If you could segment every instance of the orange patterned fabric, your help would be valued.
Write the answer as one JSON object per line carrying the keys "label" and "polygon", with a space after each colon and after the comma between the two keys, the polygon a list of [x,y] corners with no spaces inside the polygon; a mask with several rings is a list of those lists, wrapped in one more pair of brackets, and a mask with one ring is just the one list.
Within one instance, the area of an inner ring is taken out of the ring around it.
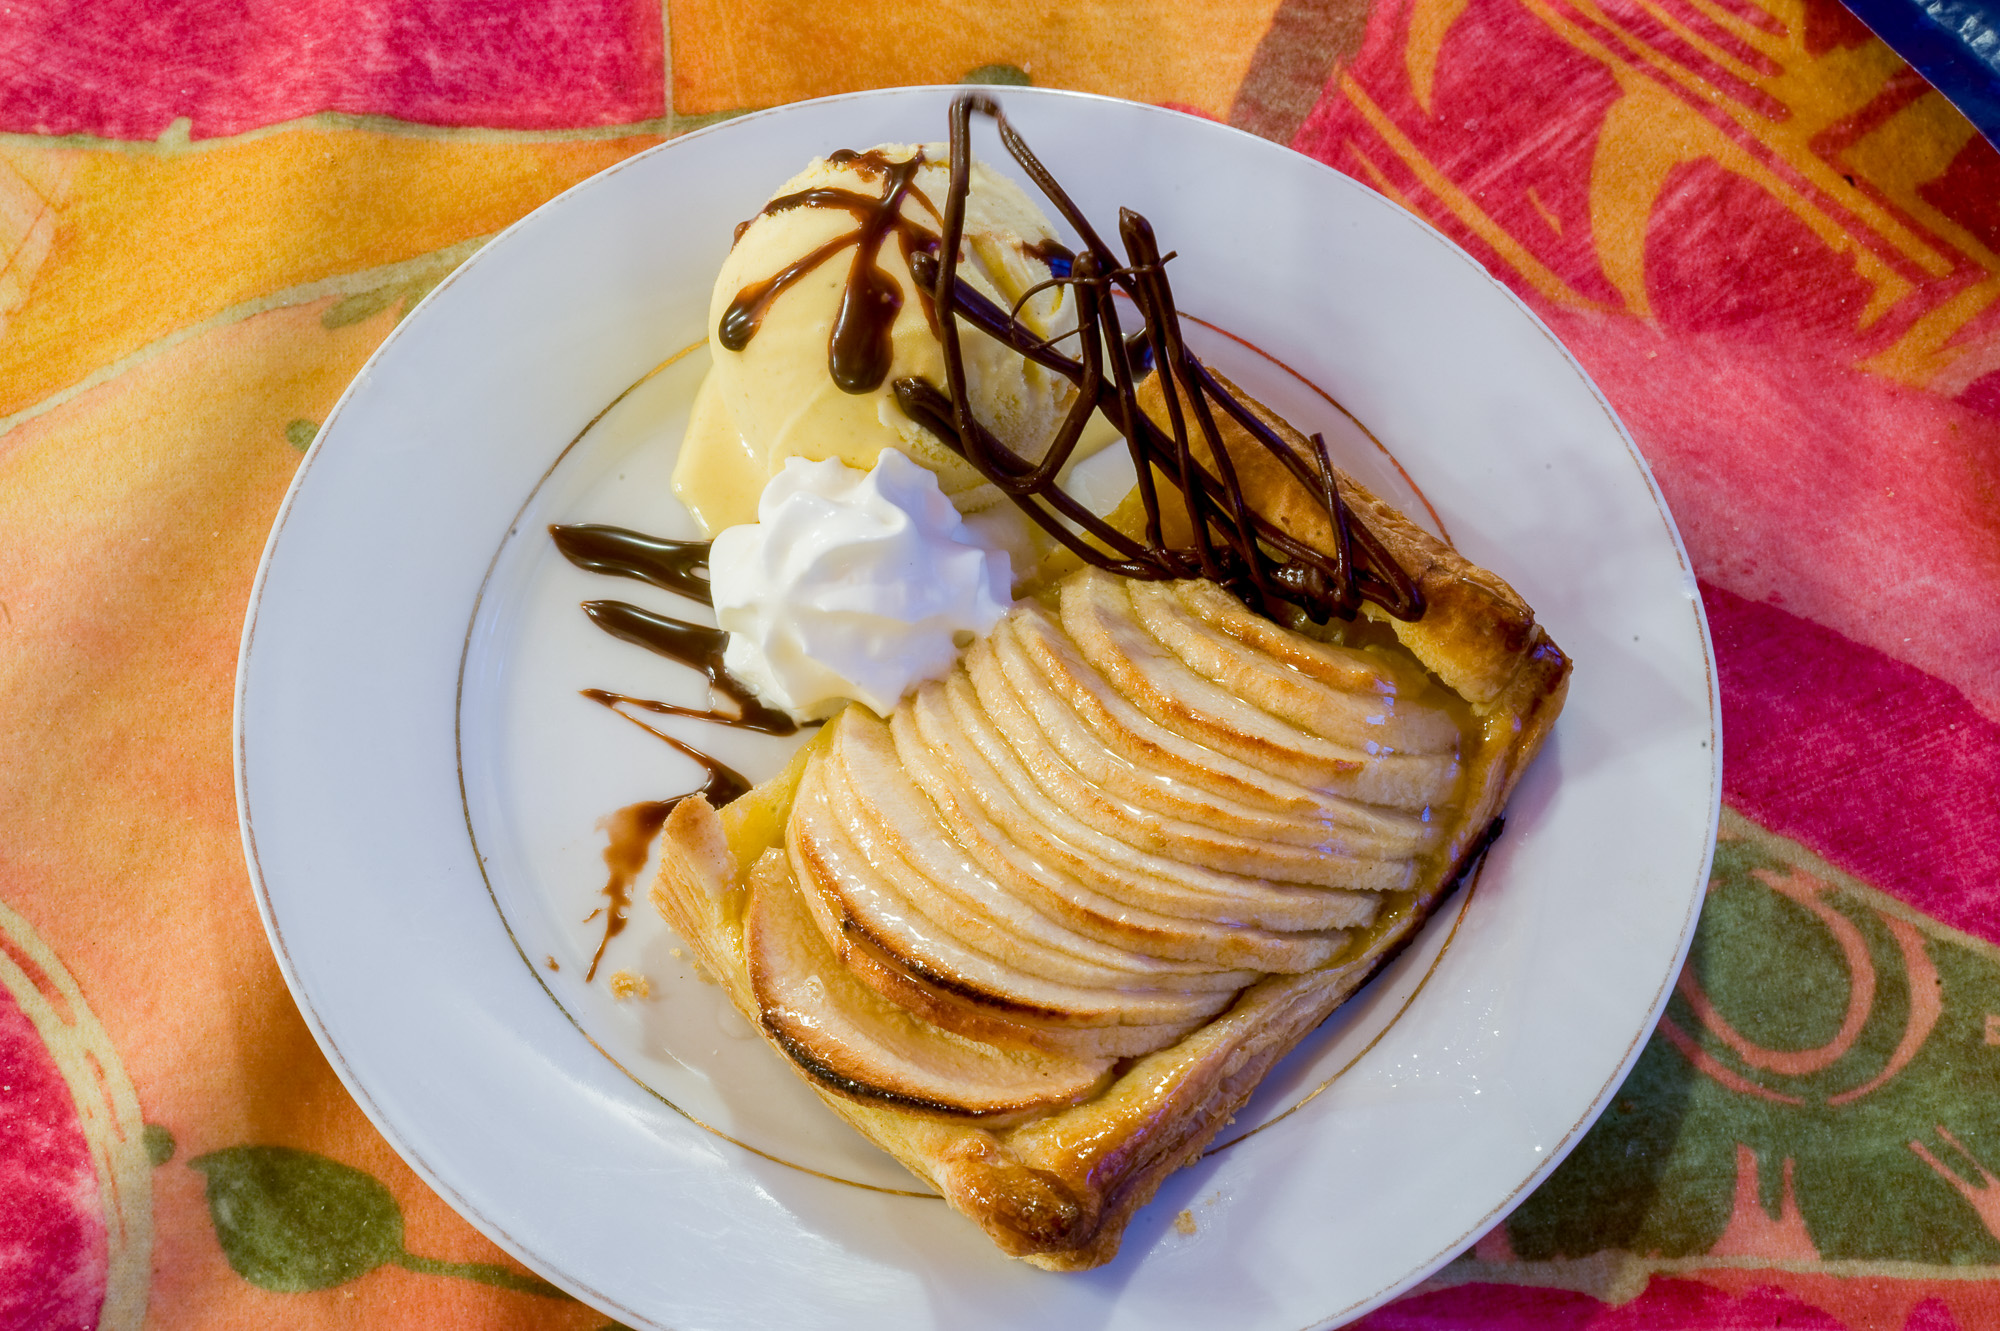
{"label": "orange patterned fabric", "polygon": [[1701,938],[1666,1019],[1610,1113],[1550,1182],[1461,1261],[1365,1323],[1372,1327],[1800,1327],[1948,1331],[2000,1325],[2000,708],[2000,156],[1833,0],[1078,0],[1063,7],[768,0],[315,3],[16,0],[1,18],[0,295],[0,1325],[11,1327],[603,1327],[605,1320],[523,1272],[427,1190],[368,1124],[313,1044],[267,949],[239,851],[229,716],[239,630],[259,551],[299,457],[342,388],[409,307],[485,239],[553,194],[644,147],[728,113],[850,89],[971,79],[1075,88],[1166,104],[1287,143],[1389,195],[1465,245],[1565,338],[1629,423],[1681,519],[1714,625],[1727,729],[1726,826]]}

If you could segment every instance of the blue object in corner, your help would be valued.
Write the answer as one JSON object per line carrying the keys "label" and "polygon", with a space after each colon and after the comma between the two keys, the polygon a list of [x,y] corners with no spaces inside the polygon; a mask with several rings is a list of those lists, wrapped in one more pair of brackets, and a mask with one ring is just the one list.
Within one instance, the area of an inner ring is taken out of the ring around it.
{"label": "blue object in corner", "polygon": [[1976,126],[1989,143],[2000,149],[2000,0],[1843,0],[1849,9],[1950,101]]}

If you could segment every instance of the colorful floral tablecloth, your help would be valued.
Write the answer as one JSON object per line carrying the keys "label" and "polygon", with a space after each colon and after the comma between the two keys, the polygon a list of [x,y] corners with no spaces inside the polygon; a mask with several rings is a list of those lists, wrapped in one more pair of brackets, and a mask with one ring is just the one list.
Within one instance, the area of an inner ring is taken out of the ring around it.
{"label": "colorful floral tablecloth", "polygon": [[302,452],[345,383],[418,298],[491,235],[560,190],[655,142],[740,111],[853,88],[963,80],[1077,88],[1164,104],[1288,144],[1382,191],[1468,248],[1558,331],[1613,401],[1657,472],[1700,574],[1721,673],[1727,809],[1701,932],[1666,1016],[1609,1112],[1549,1182],[1464,1257],[1363,1324],[1371,1328],[1785,1328],[1967,1331],[2000,1326],[2000,188],[2000,158],[1949,105],[1832,0],[1073,0],[1063,6],[918,0],[352,0],[13,1],[0,10],[0,1327],[601,1327],[606,1320],[522,1271],[429,1192],[367,1123],[312,1042],[265,946],[239,848],[230,762],[231,686],[243,608],[269,524]]}

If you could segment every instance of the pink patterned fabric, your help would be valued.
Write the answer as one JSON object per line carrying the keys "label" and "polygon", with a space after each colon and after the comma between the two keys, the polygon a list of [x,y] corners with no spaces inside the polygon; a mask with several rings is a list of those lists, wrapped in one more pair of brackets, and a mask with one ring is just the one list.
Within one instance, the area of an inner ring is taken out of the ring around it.
{"label": "pink patterned fabric", "polygon": [[1712,586],[1703,590],[1721,676],[1725,742],[1725,796],[1734,808],[1958,929],[2000,944],[2000,723],[1981,714],[1961,692],[1935,677],[1769,604],[1752,602]]}
{"label": "pink patterned fabric", "polygon": [[0,11],[0,44],[12,69],[0,85],[0,131],[41,135],[85,135],[110,139],[155,139],[184,117],[192,138],[217,138],[326,111],[387,116],[422,123],[518,129],[554,129],[647,121],[664,114],[663,25],[659,7],[627,0],[444,0],[418,5],[369,0],[358,3],[237,3],[232,0],[128,0],[110,3],[22,4]]}
{"label": "pink patterned fabric", "polygon": [[0,1200],[0,1325],[15,1331],[85,1331],[96,1326],[106,1282],[105,1226],[97,1176],[69,1089],[30,1018],[12,998],[0,990]]}

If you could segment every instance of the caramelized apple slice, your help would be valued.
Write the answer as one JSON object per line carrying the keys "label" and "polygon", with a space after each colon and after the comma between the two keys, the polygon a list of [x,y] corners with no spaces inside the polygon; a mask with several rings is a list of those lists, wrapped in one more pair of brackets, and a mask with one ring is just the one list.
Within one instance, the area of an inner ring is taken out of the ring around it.
{"label": "caramelized apple slice", "polygon": [[[1133,1057],[1167,1046],[1205,1023],[1205,1018],[1161,1026],[1119,1026],[1081,1027],[1045,1024],[1001,1015],[913,973],[854,934],[841,937],[834,953],[843,965],[867,987],[932,1024],[970,1038],[1011,1048],[1032,1049],[1076,1058]],[[810,910],[818,897],[801,892]]]}
{"label": "caramelized apple slice", "polygon": [[1322,811],[1326,793],[1199,743],[1144,713],[1084,656],[1055,616],[1038,604],[1021,605],[999,631],[1014,633],[1029,659],[1059,695],[1076,710],[1088,727],[1135,764],[1178,780],[1249,804],[1307,816]]}
{"label": "caramelized apple slice", "polygon": [[[945,680],[945,695],[963,731],[989,763],[1007,775],[1017,768],[1047,797],[1087,827],[1136,850],[1189,864],[1273,882],[1376,891],[1401,889],[1410,880],[1411,866],[1405,858],[1387,855],[1361,837],[1325,838],[1319,847],[1244,838],[1191,821],[1166,817],[1110,797],[1081,777],[1044,743],[1015,746],[999,727],[965,670]],[[1362,912],[1372,915],[1372,906],[1361,905]]]}
{"label": "caramelized apple slice", "polygon": [[1448,801],[1458,782],[1459,770],[1455,755],[1378,755],[1308,735],[1197,674],[1159,644],[1133,621],[1130,600],[1118,579],[1089,568],[1062,584],[1061,623],[1084,658],[1146,715],[1205,746],[1312,787],[1331,789],[1365,802],[1416,811]]}
{"label": "caramelized apple slice", "polygon": [[1439,837],[1439,825],[1405,812],[1364,805],[1261,773],[1186,740],[1139,713],[1087,664],[1040,606],[1021,607],[990,638],[992,658],[1056,751],[1087,776],[1133,801],[1244,834],[1301,845],[1319,844],[1335,828],[1379,838],[1389,854],[1418,854],[1433,848]]}
{"label": "caramelized apple slice", "polygon": [[1257,613],[1219,585],[1201,578],[1171,583],[1174,594],[1190,612],[1212,628],[1329,687],[1348,692],[1387,692],[1406,697],[1422,697],[1432,686],[1423,668],[1412,658],[1310,639],[1287,629]]}
{"label": "caramelized apple slice", "polygon": [[766,1032],[806,1077],[821,1087],[853,1100],[992,1124],[1079,1102],[1096,1092],[1109,1080],[1110,1058],[1086,1059],[1002,1048],[951,1033],[923,1021],[860,983],[828,950],[801,901],[782,854],[770,850],[751,868],[743,945],[750,983]]}
{"label": "caramelized apple slice", "polygon": [[898,769],[862,764],[870,785],[882,787],[873,800],[858,794],[846,734],[865,723],[857,711],[841,721],[820,770],[820,790],[828,809],[856,850],[916,908],[965,943],[1031,973],[1070,983],[1119,988],[1154,988],[1183,993],[1239,989],[1258,977],[1255,971],[1221,970],[1196,963],[1166,960],[1104,942],[1065,926],[1002,887],[936,824],[935,809]]}
{"label": "caramelized apple slice", "polygon": [[1461,738],[1457,724],[1446,711],[1400,696],[1386,675],[1375,675],[1367,689],[1337,689],[1294,669],[1261,650],[1219,632],[1191,613],[1168,583],[1132,583],[1125,589],[1139,625],[1194,671],[1251,704],[1311,734],[1374,755],[1380,753],[1457,754]]}
{"label": "caramelized apple slice", "polygon": [[[1148,911],[1097,893],[1016,843],[934,765],[934,756],[919,740],[906,760],[890,724],[851,710],[838,722],[843,728],[835,754],[852,769],[852,792],[859,806],[912,858],[940,870],[959,850],[1002,888],[1079,932],[1114,946],[1232,974],[1235,968],[1287,972],[1309,969],[1332,956],[1346,935],[1282,933]],[[917,806],[935,810],[935,816],[914,813]],[[950,826],[955,841],[944,836],[940,826]]]}
{"label": "caramelized apple slice", "polygon": [[[1040,792],[1015,760],[997,767],[965,736],[952,713],[942,683],[933,680],[918,688],[892,718],[892,731],[908,726],[930,751],[932,764],[943,767],[963,790],[968,791],[1011,838],[1099,892],[1163,913],[1214,920],[1226,924],[1288,931],[1327,929],[1354,909],[1340,894],[1209,870],[1140,851],[1084,826]],[[899,749],[908,764],[910,747],[899,738]]]}
{"label": "caramelized apple slice", "polygon": [[1067,1026],[1165,1025],[1206,1018],[1229,1002],[1228,992],[1183,994],[1119,986],[1117,973],[1105,972],[1097,986],[1066,983],[1031,974],[965,945],[932,922],[857,850],[827,809],[817,768],[802,781],[787,836],[792,871],[805,891],[820,893],[841,934],[857,934],[903,969],[966,1001],[1012,1020]]}

